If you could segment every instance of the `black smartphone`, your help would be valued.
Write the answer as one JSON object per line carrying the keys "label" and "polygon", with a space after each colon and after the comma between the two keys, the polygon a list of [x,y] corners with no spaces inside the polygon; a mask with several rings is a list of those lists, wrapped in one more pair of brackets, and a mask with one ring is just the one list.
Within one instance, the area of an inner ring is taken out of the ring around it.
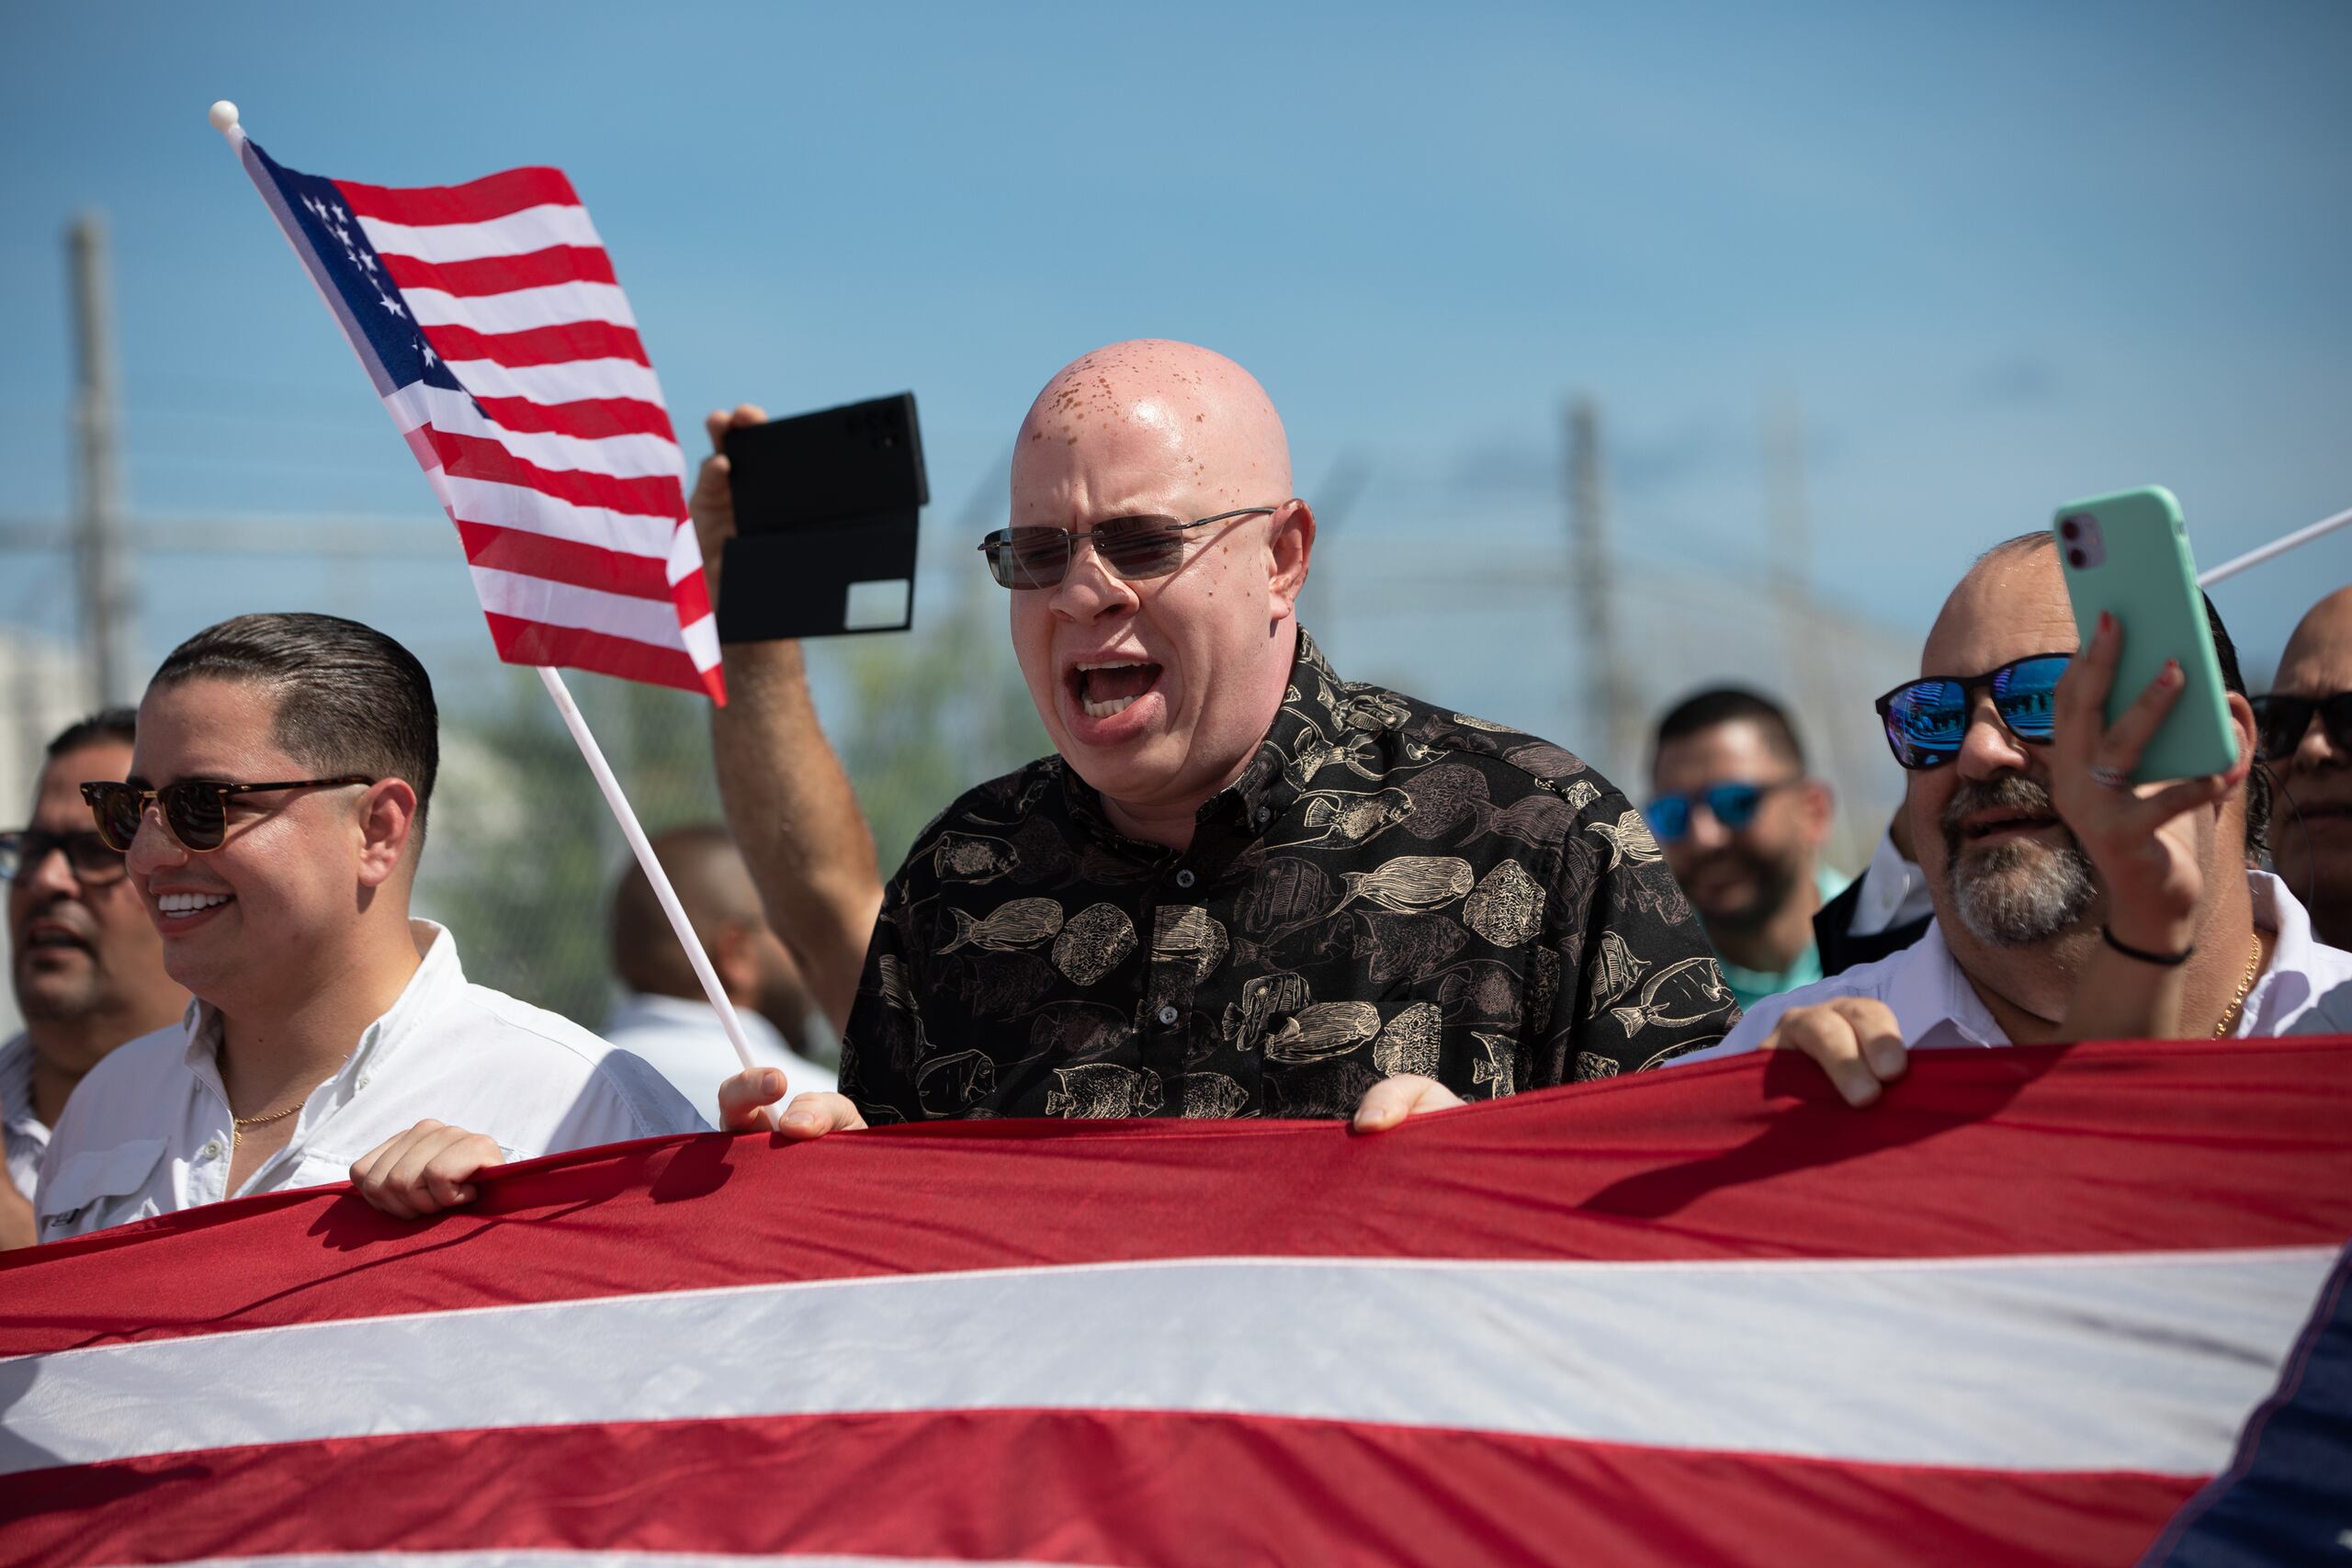
{"label": "black smartphone", "polygon": [[726,546],[718,623],[723,643],[907,629],[910,626],[920,512],[929,499],[914,394],[907,392],[729,431],[726,438],[737,531]]}

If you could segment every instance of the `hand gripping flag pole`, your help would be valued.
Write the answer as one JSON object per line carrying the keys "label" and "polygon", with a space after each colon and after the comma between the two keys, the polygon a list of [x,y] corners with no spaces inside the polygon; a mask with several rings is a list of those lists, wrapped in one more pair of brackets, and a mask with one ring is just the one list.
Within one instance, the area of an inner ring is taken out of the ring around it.
{"label": "hand gripping flag pole", "polygon": [[758,1068],[745,1031],[639,822],[555,665],[560,663],[693,690],[724,700],[699,548],[683,502],[683,460],[630,313],[584,210],[558,170],[515,170],[461,186],[401,191],[323,180],[278,166],[245,136],[235,104],[220,100],[209,111],[369,376],[457,527],[502,660],[533,665],[600,789],[747,1072]]}

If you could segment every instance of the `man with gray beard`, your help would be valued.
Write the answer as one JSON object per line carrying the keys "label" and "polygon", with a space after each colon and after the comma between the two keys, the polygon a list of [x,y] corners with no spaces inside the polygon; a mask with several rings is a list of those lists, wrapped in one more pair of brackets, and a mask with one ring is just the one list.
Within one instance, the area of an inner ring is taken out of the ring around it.
{"label": "man with gray beard", "polygon": [[2228,635],[2208,609],[2242,760],[2227,773],[2156,784],[2122,784],[2183,684],[2173,665],[2109,727],[2102,709],[2126,629],[2109,622],[2083,651],[2050,536],[2036,532],[1988,550],[1949,597],[1923,648],[1922,676],[1880,699],[1891,748],[1909,775],[1904,809],[1937,916],[1925,936],[1904,951],[1757,1005],[1718,1047],[1682,1058],[1692,1062],[1758,1048],[1799,1049],[1818,1062],[1850,1104],[1869,1104],[1905,1067],[1909,1049],[2115,1037],[2197,1038],[2290,1033],[2317,998],[2352,978],[2352,955],[2315,940],[2307,915],[2279,879],[2253,866],[2263,847],[2269,807],[2267,779],[2251,768],[2256,724]]}

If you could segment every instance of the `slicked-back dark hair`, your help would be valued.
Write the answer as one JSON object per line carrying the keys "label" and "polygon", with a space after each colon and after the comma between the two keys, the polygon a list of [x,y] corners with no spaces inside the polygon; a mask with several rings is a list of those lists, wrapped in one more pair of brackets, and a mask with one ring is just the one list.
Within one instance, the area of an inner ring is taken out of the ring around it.
{"label": "slicked-back dark hair", "polygon": [[[2271,817],[2273,780],[2259,755],[2246,781],[2245,846],[2249,862],[2268,852],[2267,829]],[[2212,601],[2200,590],[2199,593],[2216,654],[2217,663],[2225,691],[2250,699],[2233,642]],[[2049,548],[2054,552],[2056,542],[2049,530],[2040,530],[2006,539],[1985,550],[1977,558],[1979,564],[1995,556]]]}
{"label": "slicked-back dark hair", "polygon": [[73,723],[49,741],[45,749],[45,757],[52,761],[69,752],[99,743],[135,744],[136,715],[134,708],[113,707],[98,711]]}
{"label": "slicked-back dark hair", "polygon": [[394,639],[358,622],[311,613],[266,613],[236,616],[196,634],[170,653],[151,681],[151,691],[204,678],[251,682],[266,687],[277,700],[272,739],[278,748],[323,776],[348,773],[403,779],[418,795],[414,836],[420,848],[438,762],[437,710],[428,673],[412,653]]}
{"label": "slicked-back dark hair", "polygon": [[1653,761],[1668,743],[1732,722],[1744,721],[1756,724],[1770,749],[1802,772],[1805,767],[1804,754],[1791,718],[1781,705],[1750,690],[1728,686],[1703,690],[1679,702],[1659,720],[1652,751]]}

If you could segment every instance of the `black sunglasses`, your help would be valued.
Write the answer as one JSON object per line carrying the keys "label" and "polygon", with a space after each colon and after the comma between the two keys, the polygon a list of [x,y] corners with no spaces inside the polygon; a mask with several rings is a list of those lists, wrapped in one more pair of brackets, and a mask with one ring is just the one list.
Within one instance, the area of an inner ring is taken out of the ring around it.
{"label": "black sunglasses", "polygon": [[76,879],[93,886],[120,880],[127,869],[123,854],[108,846],[96,830],[86,829],[60,833],[31,827],[23,830],[0,833],[0,880],[13,882],[37,869],[53,851],[62,851]]}
{"label": "black sunglasses", "polygon": [[345,776],[275,783],[232,784],[207,781],[183,781],[153,789],[113,782],[85,783],[79,787],[94,814],[97,834],[108,848],[127,853],[139,830],[150,803],[157,807],[167,831],[183,849],[198,853],[220,849],[225,839],[228,797],[260,793],[377,783],[376,778],[361,775]]}
{"label": "black sunglasses", "polygon": [[2352,752],[2352,690],[2318,697],[2273,694],[2251,699],[2257,724],[2263,754],[2272,761],[2280,761],[2291,756],[2300,746],[2315,713],[2321,719],[2331,745],[2340,752]]}
{"label": "black sunglasses", "polygon": [[1972,692],[1989,688],[1999,720],[2018,740],[2036,745],[2051,744],[2054,732],[2054,691],[2073,656],[2063,652],[2024,657],[1973,677],[1930,677],[1905,682],[1880,697],[1875,704],[1894,758],[1906,770],[1920,771],[1955,761],[1970,723],[1968,703]]}
{"label": "black sunglasses", "polygon": [[989,533],[978,547],[985,554],[996,582],[1009,589],[1051,588],[1062,582],[1080,540],[1091,538],[1102,562],[1122,581],[1136,581],[1168,576],[1182,564],[1187,532],[1239,517],[1274,513],[1276,507],[1247,507],[1187,522],[1165,514],[1114,517],[1088,530],[1071,532],[1047,526],[1015,526]]}

